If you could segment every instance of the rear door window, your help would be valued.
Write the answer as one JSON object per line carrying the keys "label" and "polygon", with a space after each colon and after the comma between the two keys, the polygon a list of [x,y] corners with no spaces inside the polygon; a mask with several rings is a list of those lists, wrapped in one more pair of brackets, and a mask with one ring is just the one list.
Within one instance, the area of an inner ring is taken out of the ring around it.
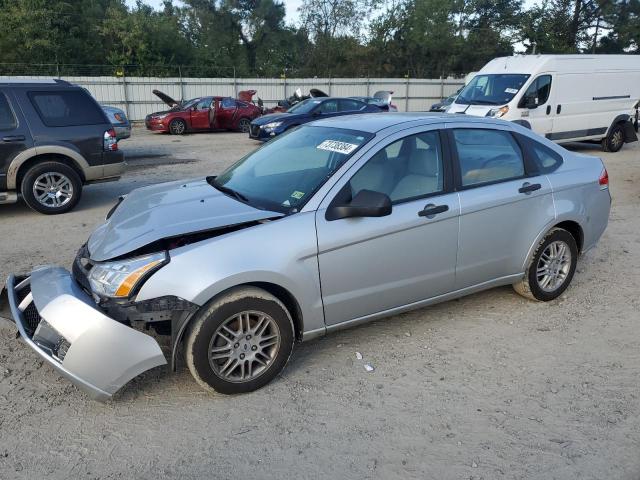
{"label": "rear door window", "polygon": [[17,122],[11,107],[8,100],[4,94],[0,93],[0,130],[12,130],[16,128]]}
{"label": "rear door window", "polygon": [[511,134],[507,131],[484,129],[453,129],[453,135],[457,151],[462,186],[467,187],[519,178],[525,175],[524,161],[521,149]]}
{"label": "rear door window", "polygon": [[356,100],[350,99],[342,99],[339,104],[340,112],[358,111],[363,109],[366,105],[363,103]]}
{"label": "rear door window", "polygon": [[318,111],[323,114],[330,113],[337,113],[338,109],[337,100],[329,100],[322,102],[322,104],[318,107]]}
{"label": "rear door window", "polygon": [[231,109],[236,108],[236,101],[233,99],[229,97],[225,98],[221,101],[221,107],[225,109]]}
{"label": "rear door window", "polygon": [[59,91],[30,91],[28,95],[33,105],[44,124],[50,127],[60,127],[86,125],[94,125],[107,123],[104,113],[94,101],[82,90],[61,90]]}

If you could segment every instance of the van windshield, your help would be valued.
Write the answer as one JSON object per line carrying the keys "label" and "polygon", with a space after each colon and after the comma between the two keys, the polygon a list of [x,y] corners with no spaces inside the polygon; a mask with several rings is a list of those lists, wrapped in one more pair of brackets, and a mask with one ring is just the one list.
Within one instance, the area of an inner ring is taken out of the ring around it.
{"label": "van windshield", "polygon": [[520,90],[526,82],[530,75],[526,74],[480,74],[475,76],[465,88],[460,93],[455,101],[456,104],[477,105],[503,105],[511,101]]}

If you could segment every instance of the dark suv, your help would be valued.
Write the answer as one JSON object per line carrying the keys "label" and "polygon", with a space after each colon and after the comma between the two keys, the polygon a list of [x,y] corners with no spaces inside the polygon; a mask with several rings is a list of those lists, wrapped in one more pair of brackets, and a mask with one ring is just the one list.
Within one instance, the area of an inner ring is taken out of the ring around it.
{"label": "dark suv", "polygon": [[31,80],[0,80],[0,204],[16,202],[19,194],[32,209],[45,214],[58,214],[71,210],[79,201],[83,184],[117,180],[123,169],[124,163],[123,153],[119,151],[115,131],[100,106],[85,89],[60,80],[35,81]]}

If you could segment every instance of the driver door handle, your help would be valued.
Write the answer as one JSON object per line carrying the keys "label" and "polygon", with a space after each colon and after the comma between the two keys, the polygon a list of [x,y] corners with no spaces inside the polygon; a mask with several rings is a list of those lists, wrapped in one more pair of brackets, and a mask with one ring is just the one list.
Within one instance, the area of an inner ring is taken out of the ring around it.
{"label": "driver door handle", "polygon": [[423,217],[431,218],[438,214],[443,213],[449,210],[448,205],[439,205],[437,206],[433,204],[427,204],[424,209],[418,212],[418,216]]}
{"label": "driver door handle", "polygon": [[534,191],[541,189],[541,184],[537,183],[535,184],[531,184],[527,182],[526,181],[518,191],[521,193],[529,194]]}

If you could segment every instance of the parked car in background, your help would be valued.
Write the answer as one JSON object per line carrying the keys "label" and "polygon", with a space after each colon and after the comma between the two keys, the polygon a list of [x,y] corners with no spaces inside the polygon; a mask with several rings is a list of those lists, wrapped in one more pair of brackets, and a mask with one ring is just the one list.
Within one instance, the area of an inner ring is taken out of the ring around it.
{"label": "parked car in background", "polygon": [[374,93],[373,97],[363,96],[364,97],[356,96],[349,97],[369,104],[374,105],[384,111],[393,112],[397,112],[398,110],[397,106],[392,103],[392,99],[393,91],[378,91]]}
{"label": "parked car in background", "polygon": [[187,366],[201,387],[227,394],[247,392],[263,387],[282,371],[297,340],[308,340],[332,331],[495,287],[513,284],[517,292],[532,300],[550,301],[563,294],[572,281],[580,253],[595,247],[607,225],[611,200],[606,169],[599,158],[569,152],[521,126],[500,120],[444,115],[381,113],[320,120],[275,139],[242,159],[219,176],[154,185],[135,190],[115,206],[77,254],[72,273],[58,266],[40,267],[26,277],[10,275],[6,289],[12,314],[22,338],[41,358],[94,398],[107,399],[134,377],[151,368],[168,362],[154,337],[144,333],[150,328],[171,337],[168,360],[175,368],[178,352],[184,352]]}
{"label": "parked car in background", "polygon": [[278,101],[276,107],[270,108],[265,110],[263,114],[280,113],[288,111],[288,109],[304,100],[311,98],[328,97],[326,93],[321,90],[315,88],[311,88],[308,95],[303,95],[301,89],[297,88],[292,96],[291,96],[286,99]]}
{"label": "parked car in background", "polygon": [[2,140],[0,144],[0,204],[17,202],[19,196],[34,210],[47,214],[57,214],[69,211],[79,202],[83,185],[119,179],[124,166],[123,154],[118,149],[116,132],[103,110],[85,89],[60,80],[37,81],[33,80],[0,80],[0,127]]}
{"label": "parked car in background", "polygon": [[459,88],[454,94],[447,97],[438,103],[432,104],[429,111],[432,112],[445,112],[448,107],[453,103],[462,89],[463,88]]}
{"label": "parked car in background", "polygon": [[116,133],[117,139],[120,140],[129,138],[131,135],[131,125],[124,111],[118,108],[110,106],[102,106],[103,109],[112,125]]}
{"label": "parked car in background", "polygon": [[249,137],[261,141],[266,141],[294,127],[311,121],[338,116],[358,114],[382,112],[381,108],[361,101],[349,98],[321,97],[312,97],[298,103],[284,112],[265,115],[251,122]]}
{"label": "parked car in background", "polygon": [[468,115],[497,118],[517,122],[558,143],[587,140],[601,142],[603,150],[613,152],[620,150],[625,142],[636,141],[638,128],[637,115],[640,98],[640,55],[530,55],[496,58],[483,67],[462,91],[448,109],[448,113],[464,113]]}
{"label": "parked car in background", "polygon": [[253,90],[240,92],[238,100],[230,97],[213,96],[199,97],[183,102],[176,101],[164,93],[154,90],[155,94],[171,107],[170,110],[152,113],[146,116],[145,121],[146,128],[153,131],[166,132],[176,135],[181,135],[188,132],[224,130],[235,130],[248,133],[251,121],[261,115],[262,108],[252,103],[251,99],[257,91]]}

